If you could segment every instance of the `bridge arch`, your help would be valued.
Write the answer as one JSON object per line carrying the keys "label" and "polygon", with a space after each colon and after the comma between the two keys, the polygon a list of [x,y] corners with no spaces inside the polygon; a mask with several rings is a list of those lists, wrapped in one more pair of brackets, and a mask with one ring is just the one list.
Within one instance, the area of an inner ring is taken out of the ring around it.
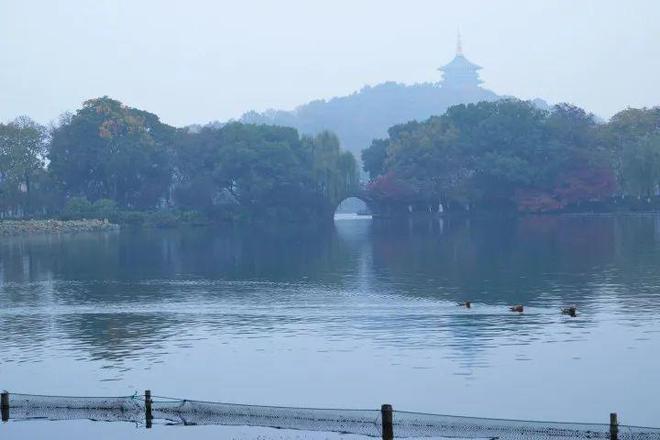
{"label": "bridge arch", "polygon": [[369,200],[361,194],[351,194],[341,199],[335,208],[334,214],[373,214],[373,207]]}

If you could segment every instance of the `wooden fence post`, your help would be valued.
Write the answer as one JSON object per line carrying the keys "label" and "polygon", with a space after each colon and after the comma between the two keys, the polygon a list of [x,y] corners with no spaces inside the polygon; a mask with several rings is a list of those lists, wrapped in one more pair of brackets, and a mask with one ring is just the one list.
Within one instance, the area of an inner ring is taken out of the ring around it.
{"label": "wooden fence post", "polygon": [[617,413],[611,413],[610,416],[610,440],[618,440],[618,420]]}
{"label": "wooden fence post", "polygon": [[145,414],[146,428],[148,429],[152,428],[152,405],[151,392],[150,390],[146,390],[144,395],[145,399]]}
{"label": "wooden fence post", "polygon": [[0,398],[1,416],[2,422],[7,422],[9,419],[9,393],[5,391],[1,393]]}
{"label": "wooden fence post", "polygon": [[394,440],[393,427],[393,407],[389,404],[383,404],[381,407],[382,429],[382,440]]}

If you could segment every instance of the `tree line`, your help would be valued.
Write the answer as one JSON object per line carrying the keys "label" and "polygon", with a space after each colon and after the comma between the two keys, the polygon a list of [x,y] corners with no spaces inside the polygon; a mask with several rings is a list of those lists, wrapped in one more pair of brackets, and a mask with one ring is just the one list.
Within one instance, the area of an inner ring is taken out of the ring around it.
{"label": "tree line", "polygon": [[175,128],[161,122],[156,115],[124,105],[118,101],[104,97],[86,101],[77,112],[63,115],[55,126],[46,128],[25,117],[0,125],[0,213],[5,217],[105,218],[123,223],[231,220],[236,221],[287,220],[330,217],[339,202],[359,186],[357,164],[352,154],[341,150],[337,136],[325,131],[315,136],[300,136],[294,128],[236,123],[205,127],[195,131]]}
{"label": "tree line", "polygon": [[594,116],[575,106],[562,103],[546,111],[526,101],[510,99],[491,102],[452,106],[445,114],[420,122],[415,121],[390,127],[387,138],[374,140],[362,153],[364,168],[371,176],[367,194],[376,209],[388,213],[398,212],[451,210],[456,211],[543,212],[657,208],[660,179],[660,108],[623,110],[606,123],[598,122]]}
{"label": "tree line", "polygon": [[341,150],[337,136],[327,131],[314,136],[301,136],[294,128],[238,123],[200,127],[196,129],[175,128],[161,122],[157,116],[105,97],[87,101],[74,113],[64,114],[55,125],[47,128],[23,116],[0,126],[0,217],[73,218],[103,218],[122,223],[177,223],[184,222],[330,219],[339,201],[360,192],[377,214],[449,211],[548,212],[574,210],[650,209],[660,206],[658,195],[660,180],[660,108],[625,109],[605,124],[578,107],[564,104],[543,110],[532,103],[513,99],[452,106],[442,115],[390,127],[387,138],[374,140],[362,153],[363,168],[372,177],[365,189],[361,190],[356,162],[351,153]]}

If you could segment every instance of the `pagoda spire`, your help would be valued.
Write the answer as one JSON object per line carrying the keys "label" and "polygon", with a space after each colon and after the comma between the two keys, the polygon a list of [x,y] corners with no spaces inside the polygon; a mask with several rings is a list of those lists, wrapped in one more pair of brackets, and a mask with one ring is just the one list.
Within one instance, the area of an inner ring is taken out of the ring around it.
{"label": "pagoda spire", "polygon": [[457,29],[456,54],[453,60],[439,69],[443,72],[443,78],[442,87],[447,89],[460,90],[473,90],[477,89],[482,81],[479,78],[478,71],[481,67],[470,62],[463,54],[462,42],[460,29]]}
{"label": "pagoda spire", "polygon": [[457,31],[457,36],[456,55],[462,56],[463,54],[462,44],[460,30],[459,28]]}

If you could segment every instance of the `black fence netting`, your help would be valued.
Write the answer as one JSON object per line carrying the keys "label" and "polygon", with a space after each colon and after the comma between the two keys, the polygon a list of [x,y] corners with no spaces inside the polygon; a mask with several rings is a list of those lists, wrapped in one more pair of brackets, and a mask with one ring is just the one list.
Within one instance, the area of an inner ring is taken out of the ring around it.
{"label": "black fence netting", "polygon": [[[509,439],[513,440],[550,439],[556,440],[571,439],[612,439],[611,424],[570,423],[514,420],[481,418],[417,413],[401,411],[395,411],[393,418],[395,437],[431,437]],[[660,429],[616,425],[617,439],[660,439]]]}
{"label": "black fence netting", "polygon": [[166,401],[153,400],[153,418],[167,420],[174,423],[205,425],[228,425],[257,426],[312,431],[339,432],[375,436],[381,436],[381,412],[376,410],[323,409],[243,405],[189,400],[177,401],[172,400]]}
{"label": "black fence netting", "polygon": [[[383,436],[385,415],[379,410],[323,409],[246,405],[178,399],[154,396],[147,402],[142,395],[118,397],[73,397],[9,394],[7,407],[3,407],[3,417],[12,420],[31,420],[35,419],[58,420],[86,419],[100,421],[119,421],[139,423],[154,423],[192,425],[219,425],[265,427],[310,431],[346,433],[375,437]],[[391,415],[394,438],[521,439],[551,439],[555,440],[572,439],[660,439],[660,429],[618,425],[614,428],[609,424],[560,423],[480,418],[418,413],[394,410]]]}
{"label": "black fence netting", "polygon": [[9,404],[9,419],[16,420],[45,419],[50,420],[75,420],[84,419],[104,421],[123,421],[140,423],[144,421],[144,400],[134,396],[112,397],[85,397],[63,396],[52,396],[21,394],[15,394],[11,393],[8,400]]}

